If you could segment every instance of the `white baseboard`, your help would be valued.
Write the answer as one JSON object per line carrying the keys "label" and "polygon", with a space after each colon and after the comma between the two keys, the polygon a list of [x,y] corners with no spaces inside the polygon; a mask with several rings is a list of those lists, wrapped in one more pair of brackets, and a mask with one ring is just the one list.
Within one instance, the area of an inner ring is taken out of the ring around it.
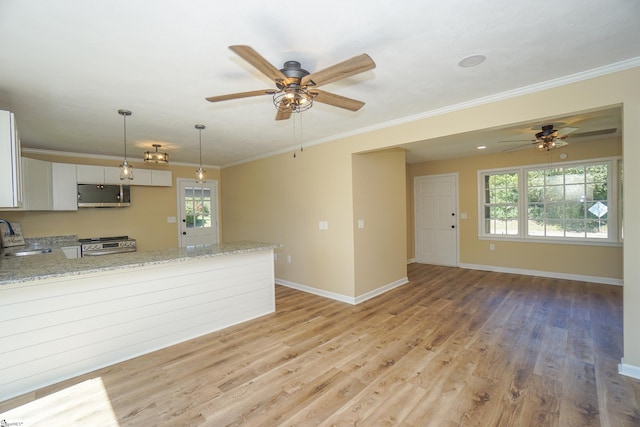
{"label": "white baseboard", "polygon": [[352,305],[356,305],[370,299],[396,288],[409,282],[408,277],[403,278],[354,298],[346,295],[331,292],[315,288],[278,278],[275,279],[275,283],[287,287],[338,301],[347,303]]}
{"label": "white baseboard", "polygon": [[517,274],[532,276],[555,278],[580,281],[593,283],[597,283],[610,285],[623,286],[623,280],[621,279],[581,275],[543,271],[522,269],[483,265],[460,263],[459,267],[462,268],[486,271]]}
{"label": "white baseboard", "polygon": [[618,366],[618,373],[622,375],[623,375],[637,379],[640,379],[640,367],[632,365],[625,364],[624,361],[624,357],[623,359],[622,357],[621,362]]}
{"label": "white baseboard", "polygon": [[389,291],[405,284],[409,283],[408,276],[398,280],[378,288],[368,292],[355,298],[355,304],[358,304],[375,297],[380,295]]}
{"label": "white baseboard", "polygon": [[407,264],[411,264],[416,262],[415,258],[412,258],[407,260]]}

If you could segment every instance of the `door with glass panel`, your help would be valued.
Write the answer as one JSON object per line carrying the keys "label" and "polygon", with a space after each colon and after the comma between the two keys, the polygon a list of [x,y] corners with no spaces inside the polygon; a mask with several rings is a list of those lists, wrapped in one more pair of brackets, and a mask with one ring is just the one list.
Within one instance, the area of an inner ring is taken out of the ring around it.
{"label": "door with glass panel", "polygon": [[180,246],[182,247],[215,243],[219,243],[218,204],[218,194],[217,181],[209,181],[205,183],[196,183],[195,180],[182,179],[178,179],[178,194],[179,226],[178,226]]}

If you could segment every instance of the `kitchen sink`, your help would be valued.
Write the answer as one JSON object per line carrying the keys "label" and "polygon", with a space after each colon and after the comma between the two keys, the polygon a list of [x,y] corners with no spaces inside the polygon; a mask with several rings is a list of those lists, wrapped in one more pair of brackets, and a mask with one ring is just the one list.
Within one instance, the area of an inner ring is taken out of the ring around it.
{"label": "kitchen sink", "polygon": [[10,252],[5,253],[4,256],[9,257],[15,257],[33,255],[48,253],[52,252],[52,248],[41,248],[39,249],[33,249]]}

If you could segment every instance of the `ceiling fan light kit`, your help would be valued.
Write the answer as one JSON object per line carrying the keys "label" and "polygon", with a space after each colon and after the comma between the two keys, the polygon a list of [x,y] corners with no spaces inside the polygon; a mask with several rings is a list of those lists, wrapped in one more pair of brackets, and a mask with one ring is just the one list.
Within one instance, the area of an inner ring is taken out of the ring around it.
{"label": "ceiling fan light kit", "polygon": [[159,152],[158,149],[162,146],[159,144],[154,144],[151,146],[155,147],[155,151],[146,151],[144,154],[144,163],[153,163],[168,164],[169,160],[169,154],[165,152]]}
{"label": "ceiling fan light kit", "polygon": [[[535,149],[541,152],[548,152],[568,145],[567,139],[571,133],[571,139],[575,138],[590,137],[604,135],[617,132],[617,128],[612,128],[580,133],[574,133],[580,128],[568,126],[564,127],[559,130],[554,129],[554,125],[549,124],[541,126],[541,131],[535,134],[535,139],[529,140],[535,147]],[[510,151],[519,149],[524,147],[513,147],[502,151]],[[501,142],[509,142],[526,141],[524,140],[512,140],[508,141],[498,141]]]}
{"label": "ceiling fan light kit", "polygon": [[311,73],[301,67],[300,63],[296,61],[286,61],[282,69],[278,69],[269,62],[252,48],[244,45],[235,45],[228,48],[234,52],[259,71],[268,77],[275,83],[277,90],[269,89],[253,91],[217,96],[207,97],[206,100],[210,102],[217,102],[240,98],[258,96],[268,94],[273,95],[273,102],[277,110],[276,120],[288,120],[293,112],[300,113],[311,108],[314,101],[353,111],[359,110],[364,104],[363,102],[319,90],[317,87],[361,73],[375,68],[376,64],[367,54],[362,54],[319,71]]}

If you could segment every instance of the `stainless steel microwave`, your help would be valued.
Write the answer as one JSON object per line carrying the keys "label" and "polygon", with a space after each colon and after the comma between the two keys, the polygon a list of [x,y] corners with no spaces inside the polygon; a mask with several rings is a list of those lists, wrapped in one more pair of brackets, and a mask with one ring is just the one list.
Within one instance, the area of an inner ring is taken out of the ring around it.
{"label": "stainless steel microwave", "polygon": [[126,185],[91,184],[77,184],[78,207],[125,207],[130,206],[131,202],[130,197],[130,186]]}

